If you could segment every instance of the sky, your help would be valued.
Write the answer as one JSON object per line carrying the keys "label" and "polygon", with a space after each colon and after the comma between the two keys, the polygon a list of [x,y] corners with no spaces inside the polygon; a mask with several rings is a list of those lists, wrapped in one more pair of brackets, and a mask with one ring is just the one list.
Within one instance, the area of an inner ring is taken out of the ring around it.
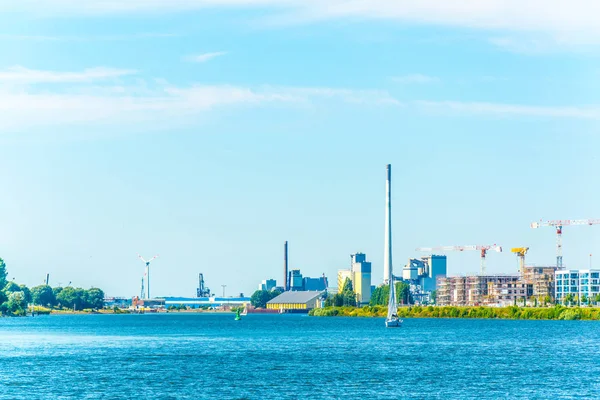
{"label": "sky", "polygon": [[[394,270],[397,275],[417,247],[499,244],[505,251],[488,255],[487,272],[516,273],[517,261],[510,247],[529,246],[528,264],[555,264],[555,235],[552,228],[530,229],[530,223],[537,220],[598,218],[600,125],[600,4],[594,1],[574,0],[565,5],[541,0],[422,1],[342,0],[11,0],[0,3],[0,255],[7,264],[10,279],[29,285],[41,284],[49,272],[51,285],[100,286],[110,297],[139,295],[144,266],[137,256],[161,255],[152,265],[152,295],[194,296],[200,271],[213,292],[250,295],[264,278],[282,279],[284,241],[289,241],[290,266],[313,278],[325,273],[334,283],[338,269],[349,268],[350,254],[362,251],[373,264],[373,283],[381,282],[383,274],[385,185],[385,164],[392,164],[392,209]],[[600,251],[600,225],[564,228],[564,265],[584,269]],[[477,252],[448,254],[448,275],[477,273],[480,265]]]}

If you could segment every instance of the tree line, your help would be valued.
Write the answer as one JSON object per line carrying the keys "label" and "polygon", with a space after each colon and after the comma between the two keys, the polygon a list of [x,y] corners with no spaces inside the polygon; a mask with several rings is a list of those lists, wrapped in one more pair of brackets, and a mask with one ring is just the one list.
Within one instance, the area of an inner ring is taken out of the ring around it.
{"label": "tree line", "polygon": [[104,307],[104,292],[100,289],[96,288],[86,289],[70,287],[57,287],[53,288],[48,285],[41,285],[29,288],[25,285],[7,281],[7,271],[5,261],[0,257],[0,315],[21,316],[26,315],[27,309],[30,304],[50,308],[64,308],[77,310],[92,309],[100,309]]}
{"label": "tree line", "polygon": [[[397,304],[405,305],[414,304],[414,300],[410,291],[410,285],[405,282],[400,281],[395,283],[396,293],[396,298]],[[370,306],[387,305],[389,300],[389,285],[381,285],[375,289],[371,295]]]}

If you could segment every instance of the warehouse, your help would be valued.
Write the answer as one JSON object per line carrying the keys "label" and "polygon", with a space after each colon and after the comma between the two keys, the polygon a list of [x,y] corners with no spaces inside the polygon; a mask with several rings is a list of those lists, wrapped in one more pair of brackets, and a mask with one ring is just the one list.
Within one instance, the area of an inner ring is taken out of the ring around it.
{"label": "warehouse", "polygon": [[321,305],[321,301],[326,291],[287,291],[267,302],[267,309],[276,309],[283,313],[306,313],[314,308],[319,308]]}

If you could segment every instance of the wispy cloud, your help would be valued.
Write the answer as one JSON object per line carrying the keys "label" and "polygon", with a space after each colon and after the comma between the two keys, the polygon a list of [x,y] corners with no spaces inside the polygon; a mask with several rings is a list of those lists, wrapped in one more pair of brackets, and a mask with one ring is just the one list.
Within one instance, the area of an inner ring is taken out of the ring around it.
{"label": "wispy cloud", "polygon": [[170,38],[179,37],[179,34],[169,33],[136,33],[134,34],[98,35],[63,36],[57,35],[33,35],[11,34],[0,34],[0,40],[25,41],[56,41],[75,42],[98,41],[121,41],[145,39],[164,38]]}
{"label": "wispy cloud", "polygon": [[408,74],[410,75],[396,76],[391,78],[392,81],[397,83],[404,84],[426,84],[438,82],[441,80],[439,78],[422,74]]}
{"label": "wispy cloud", "polygon": [[283,24],[309,22],[337,19],[363,20],[367,19],[384,20],[442,26],[449,26],[498,32],[540,33],[566,41],[574,42],[579,40],[600,42],[600,25],[597,20],[600,13],[600,2],[593,0],[572,0],[567,2],[540,0],[481,0],[477,1],[449,0],[442,1],[436,0],[353,0],[204,0],[137,0],[117,1],[95,0],[22,0],[0,2],[0,12],[16,11],[49,16],[71,14],[87,15],[150,12],[172,13],[209,8],[260,8],[267,11],[274,22]]}
{"label": "wispy cloud", "polygon": [[85,82],[122,77],[123,76],[136,74],[135,70],[118,69],[101,67],[86,69],[80,72],[64,72],[41,70],[28,69],[21,66],[14,66],[0,71],[0,82],[4,83],[17,84],[46,83],[68,83]]}
{"label": "wispy cloud", "polygon": [[228,54],[228,52],[223,51],[220,51],[216,52],[212,52],[195,55],[186,56],[185,59],[187,61],[199,63],[203,63],[218,57]]}
{"label": "wispy cloud", "polygon": [[[129,82],[130,86],[117,86],[107,78],[123,76],[131,71],[106,68],[93,68],[78,72],[60,72],[31,70],[21,67],[0,71],[0,83],[8,82],[13,85],[0,85],[0,128],[21,130],[33,126],[81,124],[89,123],[116,124],[131,122],[149,125],[169,117],[171,121],[186,121],[187,117],[204,113],[223,107],[264,106],[276,104],[301,108],[323,102],[360,104],[366,106],[399,105],[386,91],[317,87],[292,87],[263,85],[257,86],[205,85],[175,86],[161,80],[147,81],[137,79]],[[52,92],[43,86],[39,87],[31,83],[63,83],[52,87]]]}
{"label": "wispy cloud", "polygon": [[439,101],[416,101],[415,105],[422,108],[443,113],[460,114],[494,115],[517,116],[524,116],[558,118],[591,119],[600,119],[600,106],[544,106],[513,104],[482,102]]}

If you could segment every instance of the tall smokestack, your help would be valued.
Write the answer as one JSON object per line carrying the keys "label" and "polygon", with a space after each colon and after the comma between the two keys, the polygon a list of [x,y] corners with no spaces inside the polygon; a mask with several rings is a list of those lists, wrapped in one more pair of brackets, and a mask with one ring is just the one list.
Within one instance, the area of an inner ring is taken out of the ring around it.
{"label": "tall smokestack", "polygon": [[383,274],[384,283],[388,283],[390,278],[393,274],[392,269],[392,242],[391,219],[391,164],[386,165],[386,198],[385,221],[385,239],[384,262],[384,276]]}
{"label": "tall smokestack", "polygon": [[289,290],[288,273],[288,243],[289,242],[285,241],[284,248],[284,291],[285,291]]}

